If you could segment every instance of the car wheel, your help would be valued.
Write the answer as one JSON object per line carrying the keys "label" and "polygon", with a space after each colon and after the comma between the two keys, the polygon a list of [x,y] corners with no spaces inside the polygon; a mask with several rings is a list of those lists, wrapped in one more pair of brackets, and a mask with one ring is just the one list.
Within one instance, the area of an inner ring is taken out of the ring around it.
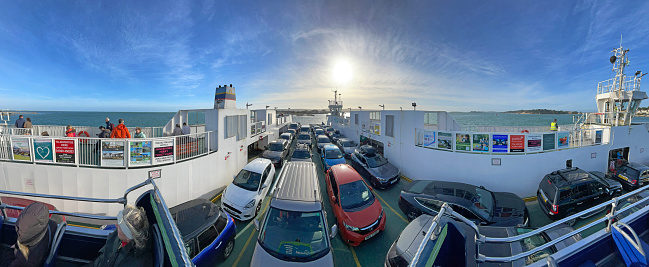
{"label": "car wheel", "polygon": [[414,208],[410,208],[412,209],[408,212],[407,217],[408,220],[411,221],[415,219],[421,215],[421,214],[422,213]]}
{"label": "car wheel", "polygon": [[[576,222],[576,218],[569,220],[565,222],[567,224],[571,226],[574,226]],[[571,216],[575,214],[575,212],[569,212],[566,216],[566,218]]]}
{"label": "car wheel", "polygon": [[223,251],[222,257],[224,258],[222,259],[226,259],[232,254],[233,248],[234,250],[235,240],[233,239],[231,239],[226,245]]}

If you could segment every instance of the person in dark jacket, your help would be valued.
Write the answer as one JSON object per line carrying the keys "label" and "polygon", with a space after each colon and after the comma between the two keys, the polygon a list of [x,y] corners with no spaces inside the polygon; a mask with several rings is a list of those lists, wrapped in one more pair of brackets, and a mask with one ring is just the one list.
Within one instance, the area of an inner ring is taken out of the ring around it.
{"label": "person in dark jacket", "polygon": [[2,255],[2,259],[0,266],[42,266],[49,251],[49,241],[56,229],[56,223],[49,221],[49,211],[46,205],[38,202],[34,202],[25,208],[21,213],[17,219],[15,228],[16,228],[17,239],[16,244],[4,251]]}
{"label": "person in dark jacket", "polygon": [[19,115],[19,117],[15,122],[15,127],[18,128],[22,128],[24,127],[25,119],[24,120],[23,115]]}
{"label": "person in dark jacket", "polygon": [[98,138],[110,138],[111,133],[110,130],[109,130],[102,126],[101,126],[98,128],[102,131],[98,134]]}
{"label": "person in dark jacket", "polygon": [[99,250],[100,256],[93,262],[93,266],[153,266],[153,259],[152,246],[149,229],[149,224],[144,209],[135,207],[128,204],[124,210],[120,211],[117,216],[118,221],[116,225],[117,229],[108,236],[105,246]]}
{"label": "person in dark jacket", "polygon": [[111,120],[107,117],[105,121],[106,123],[106,129],[107,129],[111,131],[115,130],[114,129],[114,124],[109,121]]}

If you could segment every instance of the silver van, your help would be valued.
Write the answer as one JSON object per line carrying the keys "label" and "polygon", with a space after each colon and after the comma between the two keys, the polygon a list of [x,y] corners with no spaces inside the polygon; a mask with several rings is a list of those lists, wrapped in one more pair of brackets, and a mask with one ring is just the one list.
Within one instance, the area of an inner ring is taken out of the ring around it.
{"label": "silver van", "polygon": [[333,251],[331,240],[337,233],[337,225],[333,225],[330,232],[327,226],[326,215],[319,186],[315,164],[311,162],[287,162],[281,172],[275,188],[271,194],[270,207],[263,216],[261,222],[255,220],[254,225],[259,233],[250,266],[292,266],[296,265],[315,266],[334,266]]}

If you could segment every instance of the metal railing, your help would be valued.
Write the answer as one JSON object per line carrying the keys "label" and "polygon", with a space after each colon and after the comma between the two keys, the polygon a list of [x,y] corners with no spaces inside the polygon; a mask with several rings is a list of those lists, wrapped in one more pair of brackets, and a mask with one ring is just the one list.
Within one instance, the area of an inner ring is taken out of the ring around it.
{"label": "metal railing", "polygon": [[266,132],[266,125],[265,121],[259,121],[251,124],[251,130],[250,128],[251,134],[251,136],[257,135],[261,133]]}
{"label": "metal railing", "polygon": [[502,132],[521,132],[525,131],[532,132],[548,132],[551,130],[550,126],[490,126],[468,125],[461,125],[460,131],[479,132],[497,132],[495,133]]}
{"label": "metal railing", "polygon": [[597,94],[607,93],[619,90],[624,91],[633,91],[640,90],[640,85],[641,77],[635,76],[630,77],[625,75],[621,89],[619,83],[616,78],[612,78],[598,83]]}
{"label": "metal railing", "polygon": [[[0,127],[0,134],[23,135],[29,135],[42,136],[45,132],[50,136],[56,136],[61,137],[66,136],[66,126],[50,125],[33,125],[32,128],[16,128],[11,125],[5,126]],[[71,126],[75,129],[78,136],[83,133],[84,136],[87,132],[88,137],[96,137],[101,132],[98,127],[82,126]],[[140,127],[143,134],[149,138],[164,136],[163,129],[162,127]],[[134,135],[136,131],[136,127],[127,127],[131,135]],[[194,132],[200,132],[201,127],[197,125]],[[204,126],[202,128],[204,131]]]}

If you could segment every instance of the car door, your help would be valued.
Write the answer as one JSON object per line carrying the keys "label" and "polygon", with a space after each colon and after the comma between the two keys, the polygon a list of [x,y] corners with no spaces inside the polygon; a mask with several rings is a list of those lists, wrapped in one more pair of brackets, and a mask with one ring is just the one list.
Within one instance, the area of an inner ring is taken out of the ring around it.
{"label": "car door", "polygon": [[588,201],[590,202],[588,206],[591,207],[598,205],[603,202],[604,202],[610,199],[605,196],[610,196],[607,194],[605,194],[605,189],[606,187],[601,183],[597,181],[595,181],[589,184],[589,196]]}
{"label": "car door", "polygon": [[589,190],[588,184],[580,184],[572,189],[572,192],[573,202],[575,206],[575,213],[577,213],[586,209],[590,207],[589,205],[591,202],[589,198],[590,192],[590,188]]}
{"label": "car door", "polygon": [[461,206],[454,204],[450,204],[454,211],[455,211],[464,217],[470,220],[478,225],[483,224],[484,221],[479,217],[469,210]]}
{"label": "car door", "polygon": [[337,181],[334,176],[332,171],[328,171],[326,177],[328,181],[328,190],[329,198],[332,209],[334,212],[334,216],[337,218],[342,218],[340,214],[342,210],[340,206],[340,199]]}

